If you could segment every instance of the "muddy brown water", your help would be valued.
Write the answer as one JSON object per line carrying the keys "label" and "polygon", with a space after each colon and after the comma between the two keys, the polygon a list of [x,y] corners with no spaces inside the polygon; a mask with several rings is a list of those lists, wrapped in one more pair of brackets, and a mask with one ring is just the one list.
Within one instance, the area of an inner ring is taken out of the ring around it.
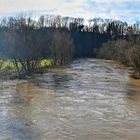
{"label": "muddy brown water", "polygon": [[140,140],[140,85],[131,83],[129,79],[127,70],[118,68],[113,64],[108,63],[104,60],[88,59],[75,60],[70,66],[57,72],[44,73],[43,75],[38,75],[33,78],[32,82],[22,81],[1,81],[0,84],[0,140]]}

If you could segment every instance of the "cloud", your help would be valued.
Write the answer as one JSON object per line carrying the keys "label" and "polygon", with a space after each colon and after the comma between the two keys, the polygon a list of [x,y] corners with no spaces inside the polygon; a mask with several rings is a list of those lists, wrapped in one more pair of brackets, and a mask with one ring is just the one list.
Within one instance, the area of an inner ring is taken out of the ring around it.
{"label": "cloud", "polygon": [[107,18],[111,18],[121,20],[125,20],[131,22],[135,22],[136,20],[140,20],[140,0],[93,0],[23,0],[0,0],[0,15],[3,15],[16,12],[27,11],[39,11],[44,13],[46,10],[46,13],[51,14],[59,14],[63,16],[67,16],[82,17],[87,19],[97,17]]}
{"label": "cloud", "polygon": [[110,18],[119,20],[123,20],[131,22],[131,23],[137,21],[135,20],[140,20],[140,0],[132,0],[134,1],[128,0],[87,0],[86,2],[87,4],[85,8],[88,12],[89,9],[90,13],[94,13],[90,16],[92,17],[92,15],[95,15],[97,17]]}

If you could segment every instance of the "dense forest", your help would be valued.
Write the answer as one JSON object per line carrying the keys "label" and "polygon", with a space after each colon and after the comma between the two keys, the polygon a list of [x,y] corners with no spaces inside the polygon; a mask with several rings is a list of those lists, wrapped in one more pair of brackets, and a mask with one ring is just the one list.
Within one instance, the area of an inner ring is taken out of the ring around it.
{"label": "dense forest", "polygon": [[140,71],[140,38],[139,33],[140,33],[138,24],[130,25],[125,22],[115,20],[98,18],[89,19],[89,25],[84,25],[84,19],[82,18],[65,17],[50,15],[43,15],[37,18],[26,16],[24,14],[14,17],[5,17],[1,19],[0,24],[0,55],[1,59],[0,64],[1,69],[3,64],[4,66],[4,61],[9,60],[12,62],[16,75],[20,76],[23,75],[29,75],[37,71],[45,65],[42,66],[42,62],[45,60],[49,60],[53,66],[59,66],[69,64],[74,58],[85,57],[95,57],[116,60],[124,64],[133,66],[133,67],[138,74]]}

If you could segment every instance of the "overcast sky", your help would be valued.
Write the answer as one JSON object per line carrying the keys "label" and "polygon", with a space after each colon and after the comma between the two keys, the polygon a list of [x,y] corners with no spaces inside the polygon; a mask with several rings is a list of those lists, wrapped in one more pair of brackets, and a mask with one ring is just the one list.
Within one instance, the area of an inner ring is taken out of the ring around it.
{"label": "overcast sky", "polygon": [[129,22],[133,22],[140,21],[140,0],[0,0],[0,15],[7,15],[12,14],[16,12],[31,11],[38,11],[43,13],[54,14],[59,14],[63,16],[67,16],[82,17],[87,19],[95,17],[110,18],[116,19],[119,20],[125,20]]}

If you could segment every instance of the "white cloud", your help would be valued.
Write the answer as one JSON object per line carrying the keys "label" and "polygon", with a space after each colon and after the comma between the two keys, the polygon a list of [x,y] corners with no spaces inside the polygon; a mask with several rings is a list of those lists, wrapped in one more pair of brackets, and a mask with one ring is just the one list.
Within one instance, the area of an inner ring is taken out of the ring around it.
{"label": "white cloud", "polygon": [[50,9],[55,7],[55,8],[59,5],[61,8],[64,4],[63,0],[58,0],[54,2],[53,0],[52,1],[48,0],[23,0],[25,1],[21,0],[1,0],[0,3],[0,12],[2,13],[6,13],[19,11],[34,10],[39,10]]}
{"label": "white cloud", "polygon": [[76,17],[78,16],[86,18],[86,19],[96,17],[110,18],[117,19],[127,20],[129,21],[134,20],[139,18],[140,20],[140,0],[94,0],[23,0],[0,0],[0,14],[2,15],[10,13],[18,12],[23,11],[47,11],[48,13],[55,14],[59,14],[63,16],[72,16]]}

